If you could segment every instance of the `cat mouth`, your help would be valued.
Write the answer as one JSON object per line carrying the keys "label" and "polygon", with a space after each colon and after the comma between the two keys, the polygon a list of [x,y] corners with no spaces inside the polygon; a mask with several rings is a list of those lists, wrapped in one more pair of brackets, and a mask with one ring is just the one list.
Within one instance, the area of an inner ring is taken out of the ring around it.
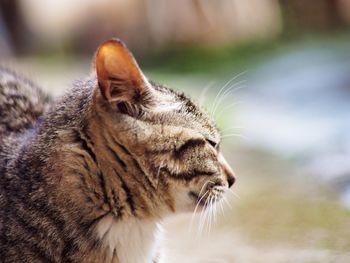
{"label": "cat mouth", "polygon": [[209,198],[210,194],[206,193],[204,195],[200,195],[195,192],[191,191],[188,195],[189,195],[191,199],[195,202],[196,206],[206,207],[208,206],[207,199]]}
{"label": "cat mouth", "polygon": [[190,198],[195,202],[196,206],[197,204],[201,206],[205,206],[205,202],[206,198],[204,196],[200,196],[200,195],[193,191],[190,191],[189,194]]}
{"label": "cat mouth", "polygon": [[[202,195],[198,195],[200,194],[193,191],[190,191],[189,194],[190,198],[195,202],[196,206],[200,206],[205,208],[205,207],[209,206],[209,203],[207,201],[211,195],[211,193],[206,193]],[[218,200],[221,198],[217,197],[216,200]]]}

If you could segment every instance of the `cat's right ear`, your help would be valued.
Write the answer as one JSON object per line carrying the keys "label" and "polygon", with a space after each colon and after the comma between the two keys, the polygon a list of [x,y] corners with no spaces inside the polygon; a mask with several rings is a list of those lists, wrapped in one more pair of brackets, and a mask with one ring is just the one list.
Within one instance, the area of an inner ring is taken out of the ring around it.
{"label": "cat's right ear", "polygon": [[115,102],[135,107],[145,105],[149,99],[150,85],[140,69],[136,61],[123,42],[117,39],[112,39],[101,44],[97,51],[95,60],[96,68],[96,73],[99,87],[102,94],[109,102]]}

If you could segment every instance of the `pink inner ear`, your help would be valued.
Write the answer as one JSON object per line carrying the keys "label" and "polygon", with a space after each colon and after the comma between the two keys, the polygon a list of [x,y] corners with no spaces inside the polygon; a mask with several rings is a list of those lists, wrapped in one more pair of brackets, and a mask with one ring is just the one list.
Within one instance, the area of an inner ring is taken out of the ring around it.
{"label": "pink inner ear", "polygon": [[109,40],[102,44],[97,51],[96,60],[96,69],[97,77],[101,92],[110,101],[124,101],[133,96],[133,94],[139,93],[145,86],[143,75],[132,55],[122,42],[115,40]]}

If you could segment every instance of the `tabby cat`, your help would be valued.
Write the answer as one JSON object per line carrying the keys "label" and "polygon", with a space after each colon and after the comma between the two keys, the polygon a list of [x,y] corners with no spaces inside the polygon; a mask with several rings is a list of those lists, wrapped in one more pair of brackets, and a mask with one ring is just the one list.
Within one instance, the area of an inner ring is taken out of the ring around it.
{"label": "tabby cat", "polygon": [[214,195],[218,200],[234,182],[234,175],[219,150],[220,136],[213,122],[204,111],[183,94],[152,82],[144,76],[130,52],[120,40],[112,39],[102,44],[97,51],[92,75],[88,80],[78,82],[63,97],[53,100],[30,81],[4,68],[0,69],[0,262],[92,262],[145,263],[156,262],[157,224],[165,217],[179,212],[193,211],[199,199],[202,210],[206,208],[204,201]]}

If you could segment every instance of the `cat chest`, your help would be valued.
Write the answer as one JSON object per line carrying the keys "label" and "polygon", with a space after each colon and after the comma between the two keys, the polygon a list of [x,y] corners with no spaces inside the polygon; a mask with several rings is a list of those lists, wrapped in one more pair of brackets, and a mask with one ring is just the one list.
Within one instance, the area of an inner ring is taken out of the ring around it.
{"label": "cat chest", "polygon": [[102,219],[98,224],[96,229],[98,237],[101,241],[111,260],[113,257],[113,262],[128,263],[139,263],[143,262],[148,263],[152,263],[156,248],[158,232],[156,222],[148,220],[141,220],[132,218],[122,221],[116,221],[111,214]]}

